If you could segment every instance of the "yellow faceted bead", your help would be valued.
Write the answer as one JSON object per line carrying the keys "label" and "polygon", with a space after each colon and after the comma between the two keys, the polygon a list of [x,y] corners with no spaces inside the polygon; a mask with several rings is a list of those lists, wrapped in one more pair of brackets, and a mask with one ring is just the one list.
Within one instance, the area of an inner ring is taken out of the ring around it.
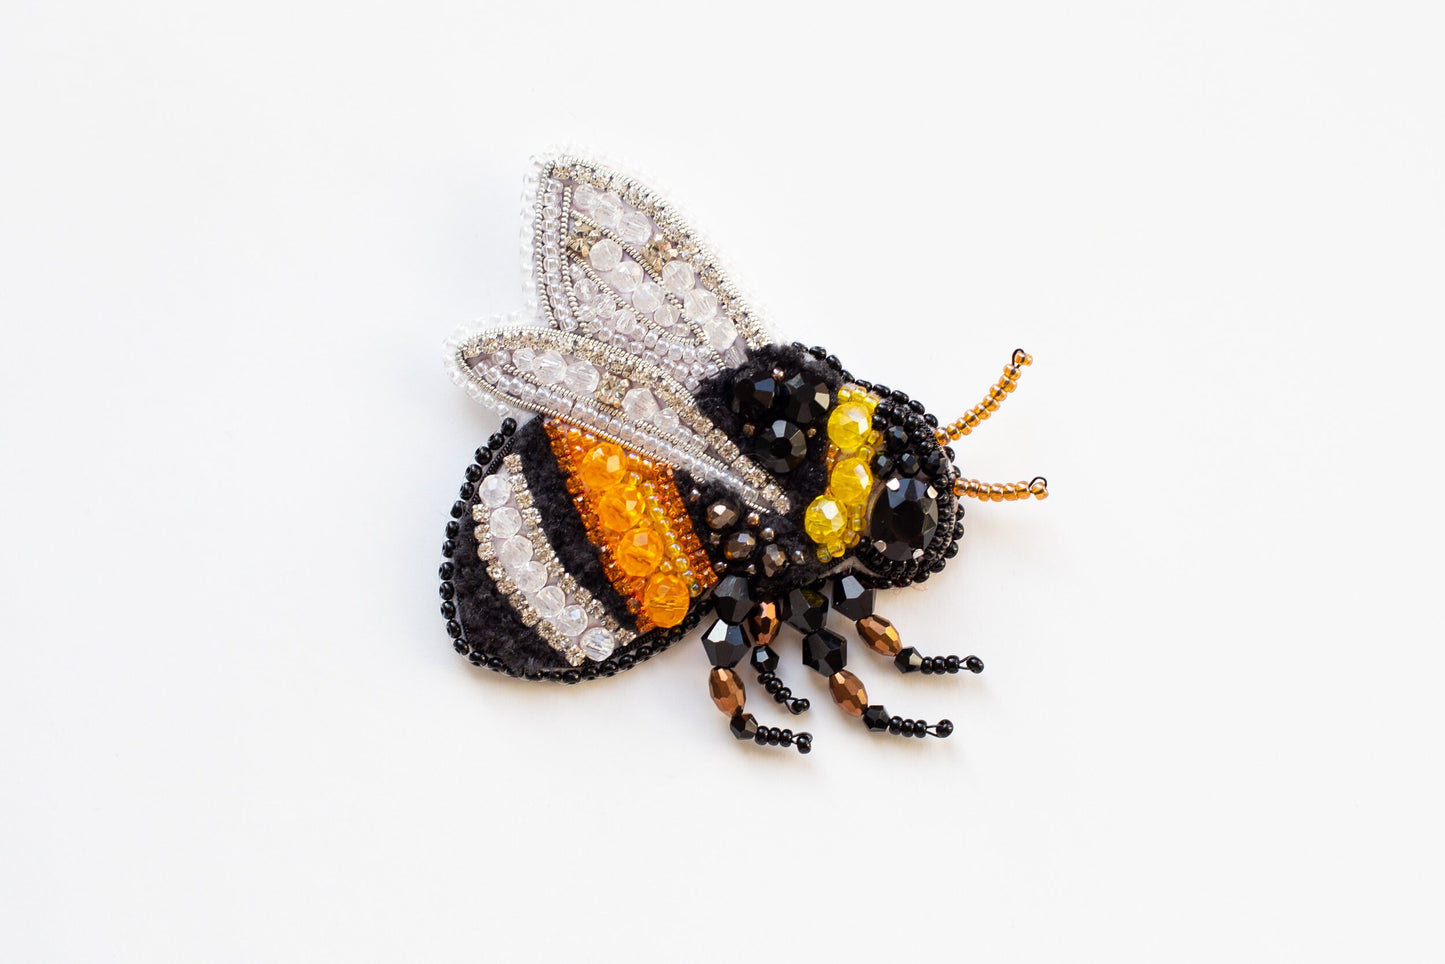
{"label": "yellow faceted bead", "polygon": [[579,472],[585,484],[594,490],[604,490],[618,483],[626,473],[627,465],[626,456],[620,446],[609,442],[601,442],[590,449],[581,461]]}
{"label": "yellow faceted bead", "polygon": [[652,577],[648,582],[644,590],[641,604],[643,612],[650,617],[655,624],[661,627],[671,627],[680,624],[686,616],[691,598],[687,585],[682,579],[671,575],[660,574]]}
{"label": "yellow faceted bead", "polygon": [[616,544],[615,555],[618,566],[629,576],[640,577],[649,575],[658,567],[663,555],[663,539],[656,531],[647,527],[636,527],[626,532]]}
{"label": "yellow faceted bead", "polygon": [[830,489],[833,494],[846,503],[855,503],[863,501],[872,486],[872,477],[868,463],[859,458],[850,458],[839,462],[833,469],[830,479]]}
{"label": "yellow faceted bead", "polygon": [[846,514],[842,504],[834,497],[827,493],[816,498],[805,511],[804,524],[805,531],[815,543],[823,544],[831,540],[846,527]]}
{"label": "yellow faceted bead", "polygon": [[872,429],[872,419],[865,405],[854,402],[846,402],[835,407],[828,420],[827,431],[829,439],[844,452],[852,452],[865,442],[869,433]]}
{"label": "yellow faceted bead", "polygon": [[635,485],[623,484],[612,487],[603,493],[597,504],[597,515],[603,526],[613,531],[624,532],[636,525],[642,518],[646,510],[646,503],[640,490]]}

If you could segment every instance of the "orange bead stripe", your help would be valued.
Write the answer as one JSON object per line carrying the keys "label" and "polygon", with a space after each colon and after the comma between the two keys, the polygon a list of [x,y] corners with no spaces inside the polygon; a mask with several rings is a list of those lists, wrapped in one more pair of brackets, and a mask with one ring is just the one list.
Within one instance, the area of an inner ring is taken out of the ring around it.
{"label": "orange bead stripe", "polygon": [[[675,485],[671,468],[609,442],[579,427],[553,418],[544,423],[554,453],[567,478],[567,487],[579,511],[590,540],[601,549],[604,568],[610,582],[628,602],[639,632],[680,624],[687,608],[680,603],[683,588],[689,601],[711,588],[718,581]],[[662,556],[650,568],[634,554],[627,559],[630,575],[619,561],[619,548],[624,536],[642,530],[658,534],[663,544]],[[630,501],[634,491],[641,491],[644,505],[639,519]]]}

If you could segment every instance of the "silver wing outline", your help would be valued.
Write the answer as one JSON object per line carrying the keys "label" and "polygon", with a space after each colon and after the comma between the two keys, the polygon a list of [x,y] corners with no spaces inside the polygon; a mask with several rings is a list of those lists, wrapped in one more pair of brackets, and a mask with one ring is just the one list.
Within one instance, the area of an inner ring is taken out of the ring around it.
{"label": "silver wing outline", "polygon": [[721,483],[754,509],[787,513],[791,504],[772,476],[742,455],[735,443],[704,414],[689,390],[665,369],[628,351],[573,333],[532,326],[487,329],[455,345],[450,356],[454,372],[474,396],[492,395],[506,404],[569,422],[704,481]]}
{"label": "silver wing outline", "polygon": [[668,202],[634,178],[578,156],[556,155],[536,160],[530,243],[531,272],[542,323],[561,331],[575,332],[640,355],[666,369],[692,391],[702,378],[745,362],[751,350],[772,341],[763,322],[729,280],[706,244]]}

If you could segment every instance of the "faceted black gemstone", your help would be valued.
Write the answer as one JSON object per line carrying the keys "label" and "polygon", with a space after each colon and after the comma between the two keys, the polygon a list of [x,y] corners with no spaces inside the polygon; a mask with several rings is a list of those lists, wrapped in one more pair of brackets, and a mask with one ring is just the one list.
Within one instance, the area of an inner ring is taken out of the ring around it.
{"label": "faceted black gemstone", "polygon": [[808,426],[823,420],[828,413],[831,401],[831,394],[826,382],[802,372],[798,372],[786,379],[783,385],[785,392],[780,411],[785,418],[804,426]]}
{"label": "faceted black gemstone", "polygon": [[887,482],[878,496],[871,517],[869,535],[875,549],[887,558],[896,561],[909,561],[919,558],[932,540],[939,524],[939,510],[936,490],[926,483],[914,478],[894,479]]}
{"label": "faceted black gemstone", "polygon": [[772,410],[784,399],[787,390],[768,374],[742,375],[734,382],[731,400],[731,407],[734,412],[751,419],[759,417]]}
{"label": "faceted black gemstone", "polygon": [[847,658],[847,643],[845,638],[827,629],[820,629],[807,635],[803,641],[803,664],[825,676],[831,676],[844,668]]}
{"label": "faceted black gemstone", "polygon": [[939,476],[943,469],[943,456],[940,450],[934,449],[924,456],[920,463],[921,470],[930,477],[935,477]]}
{"label": "faceted black gemstone", "polygon": [[894,462],[893,458],[885,453],[879,452],[872,458],[872,467],[876,477],[885,477],[893,473]]}
{"label": "faceted black gemstone", "polygon": [[771,674],[776,671],[779,661],[778,654],[767,645],[754,648],[750,657],[751,666],[760,674]]}
{"label": "faceted black gemstone", "polygon": [[920,461],[915,453],[906,451],[898,456],[897,463],[897,471],[902,475],[906,477],[911,477],[918,474],[920,467]]}
{"label": "faceted black gemstone", "polygon": [[855,621],[860,620],[873,613],[875,595],[874,590],[864,586],[857,576],[850,573],[838,576],[834,581],[832,595],[832,609]]}
{"label": "faceted black gemstone", "polygon": [[825,624],[829,606],[827,599],[820,592],[804,587],[798,587],[787,595],[787,621],[801,632],[806,634],[822,629]]}
{"label": "faceted black gemstone", "polygon": [[753,739],[758,730],[758,723],[752,714],[739,711],[732,716],[729,727],[734,736],[740,740],[746,740]]}
{"label": "faceted black gemstone", "polygon": [[719,581],[713,591],[713,601],[718,612],[724,621],[730,624],[741,624],[756,606],[747,578],[740,575],[729,575]]}
{"label": "faceted black gemstone", "polygon": [[905,647],[894,658],[895,665],[901,672],[910,673],[919,671],[923,664],[923,658],[914,647]]}
{"label": "faceted black gemstone", "polygon": [[752,439],[753,449],[759,463],[765,469],[775,474],[785,474],[793,471],[805,460],[807,452],[807,437],[799,425],[784,419],[777,419],[759,427]]}
{"label": "faceted black gemstone", "polygon": [[884,434],[884,441],[888,451],[895,454],[903,451],[908,447],[909,437],[906,431],[900,426],[895,425],[887,429]]}
{"label": "faceted black gemstone", "polygon": [[731,624],[719,619],[702,634],[701,640],[708,657],[714,667],[730,668],[736,665],[748,652],[750,645],[740,626]]}
{"label": "faceted black gemstone", "polygon": [[862,715],[863,722],[869,731],[879,731],[888,729],[890,716],[883,705],[875,704],[867,707]]}

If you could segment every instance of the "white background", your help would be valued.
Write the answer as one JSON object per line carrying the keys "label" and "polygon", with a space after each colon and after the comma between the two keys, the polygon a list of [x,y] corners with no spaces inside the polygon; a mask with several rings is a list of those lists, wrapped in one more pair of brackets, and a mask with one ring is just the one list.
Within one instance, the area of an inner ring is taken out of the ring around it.
{"label": "white background", "polygon": [[[744,4],[9,3],[0,8],[0,639],[0,957],[13,961],[710,961],[1439,960],[1442,883],[1439,354],[1445,229],[1442,22],[1431,3],[1322,3]],[[840,715],[788,646],[794,688],[813,698],[811,757],[734,743],[705,693],[706,660],[690,641],[627,676],[570,690],[518,683],[472,669],[452,652],[436,608],[438,548],[463,467],[494,425],[443,377],[439,343],[455,325],[520,307],[518,195],[529,154],[568,143],[629,163],[687,207],[785,337],[825,344],[862,376],[907,388],[947,420],[977,401],[1018,344],[1038,359],[1000,415],[958,446],[967,473],[988,479],[1050,478],[1048,502],[971,506],[963,553],[940,578],[879,605],[925,651],[981,654],[982,677],[904,678],[857,648],[870,696],[899,712],[958,724],[948,742],[874,738]]]}

